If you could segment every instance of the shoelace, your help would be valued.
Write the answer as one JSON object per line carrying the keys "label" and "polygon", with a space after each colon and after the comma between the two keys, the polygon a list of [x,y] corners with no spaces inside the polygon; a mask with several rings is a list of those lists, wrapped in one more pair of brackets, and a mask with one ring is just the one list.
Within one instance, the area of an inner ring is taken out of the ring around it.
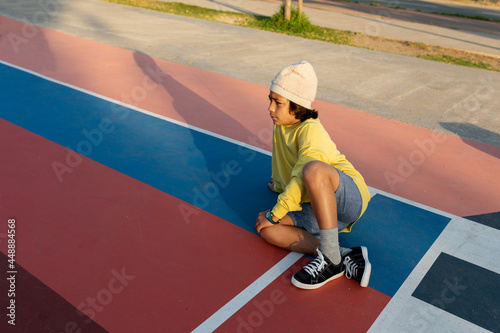
{"label": "shoelace", "polygon": [[319,275],[319,273],[326,265],[327,264],[322,255],[318,250],[318,257],[311,262],[311,263],[304,267],[304,270],[308,273],[314,278],[318,275]]}
{"label": "shoelace", "polygon": [[358,273],[358,264],[354,261],[349,256],[344,259],[345,270],[345,276],[350,279],[353,278],[355,279],[357,277]]}

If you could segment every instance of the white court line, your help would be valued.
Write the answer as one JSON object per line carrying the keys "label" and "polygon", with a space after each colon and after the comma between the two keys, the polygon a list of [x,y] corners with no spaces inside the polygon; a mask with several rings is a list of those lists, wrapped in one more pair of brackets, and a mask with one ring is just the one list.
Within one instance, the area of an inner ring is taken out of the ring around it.
{"label": "white court line", "polygon": [[295,252],[291,252],[284,258],[251,284],[206,320],[194,330],[192,332],[200,333],[211,332],[215,330],[235,313],[245,305],[291,266],[304,255]]}
{"label": "white court line", "polygon": [[[223,323],[241,308],[298,260],[302,257],[302,254],[292,252],[284,258],[240,293],[196,328],[193,332],[202,332],[213,331]],[[123,106],[136,111],[195,131],[247,148],[271,157],[271,152],[225,136],[160,115],[93,92],[58,80],[46,76],[41,74],[0,60],[0,63],[57,84],[70,88],[100,99]],[[384,191],[369,187],[371,195],[380,194],[391,198],[397,200],[451,219],[455,218],[462,219],[462,218],[416,202],[388,193]]]}
{"label": "white court line", "polygon": [[19,66],[8,63],[4,61],[0,60],[0,64],[19,70],[57,84],[73,89],[91,96],[119,105],[171,123],[217,138],[261,153],[267,155],[271,156],[272,153],[266,150],[224,136],[198,127],[184,123],[180,121],[164,116],[143,109],[123,102],[85,89],[52,78]]}
{"label": "white court line", "polygon": [[389,193],[382,190],[378,189],[368,186],[370,193],[372,197],[376,194],[380,194],[387,197],[416,207],[425,210],[451,219],[456,218],[462,218],[452,214],[420,203]]}

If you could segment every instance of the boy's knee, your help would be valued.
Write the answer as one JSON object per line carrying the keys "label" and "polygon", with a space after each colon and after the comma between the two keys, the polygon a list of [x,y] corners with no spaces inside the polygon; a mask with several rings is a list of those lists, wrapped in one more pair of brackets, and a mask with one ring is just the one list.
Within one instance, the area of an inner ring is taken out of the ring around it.
{"label": "boy's knee", "polygon": [[325,168],[325,166],[329,166],[325,163],[317,160],[313,161],[311,161],[307,163],[306,164],[303,168],[302,173],[304,181],[309,182],[321,175]]}
{"label": "boy's knee", "polygon": [[324,185],[330,184],[334,187],[335,191],[337,190],[340,178],[337,170],[333,167],[328,164],[321,161],[311,161],[306,164],[303,169],[303,179],[306,186],[308,190],[313,191],[316,189],[324,188]]}
{"label": "boy's knee", "polygon": [[268,226],[270,227],[263,228],[260,232],[260,236],[267,242],[271,244],[276,245],[276,243],[278,239],[276,231],[276,228],[273,226]]}
{"label": "boy's knee", "polygon": [[267,241],[272,235],[272,231],[268,230],[269,229],[273,227],[271,226],[272,227],[268,227],[261,229],[259,233],[261,237]]}

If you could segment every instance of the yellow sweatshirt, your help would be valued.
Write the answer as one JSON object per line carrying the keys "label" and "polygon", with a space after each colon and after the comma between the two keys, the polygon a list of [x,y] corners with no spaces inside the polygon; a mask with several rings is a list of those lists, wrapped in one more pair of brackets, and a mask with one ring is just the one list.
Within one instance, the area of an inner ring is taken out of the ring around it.
{"label": "yellow sweatshirt", "polygon": [[[302,210],[300,203],[310,202],[302,177],[302,169],[308,162],[316,160],[322,161],[344,172],[352,178],[360,191],[362,198],[362,215],[366,209],[370,198],[370,194],[363,177],[344,156],[338,150],[335,144],[318,119],[310,119],[290,126],[274,126],[273,135],[272,166],[272,178],[274,182],[274,189],[280,193],[277,203],[272,210],[273,214],[281,219],[290,211]],[[345,231],[350,231],[351,225]]]}

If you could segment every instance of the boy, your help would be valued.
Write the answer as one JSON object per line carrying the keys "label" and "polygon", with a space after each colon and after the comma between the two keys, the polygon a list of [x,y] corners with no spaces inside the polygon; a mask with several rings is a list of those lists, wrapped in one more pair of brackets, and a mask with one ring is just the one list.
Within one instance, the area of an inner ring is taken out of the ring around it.
{"label": "boy", "polygon": [[350,249],[339,248],[338,231],[350,232],[352,226],[366,210],[370,195],[363,178],[337,149],[318,119],[318,112],[310,107],[315,98],[317,86],[317,78],[312,65],[304,60],[286,67],[279,72],[272,82],[269,95],[270,103],[268,110],[274,123],[272,161],[272,181],[268,184],[271,190],[280,194],[276,204],[271,210],[259,213],[255,226],[261,237],[271,244],[293,251],[312,255],[317,257],[292,277],[292,284],[303,289],[316,289],[344,274],[349,278],[356,279],[363,287],[367,287],[371,271],[367,250],[364,246]]}

